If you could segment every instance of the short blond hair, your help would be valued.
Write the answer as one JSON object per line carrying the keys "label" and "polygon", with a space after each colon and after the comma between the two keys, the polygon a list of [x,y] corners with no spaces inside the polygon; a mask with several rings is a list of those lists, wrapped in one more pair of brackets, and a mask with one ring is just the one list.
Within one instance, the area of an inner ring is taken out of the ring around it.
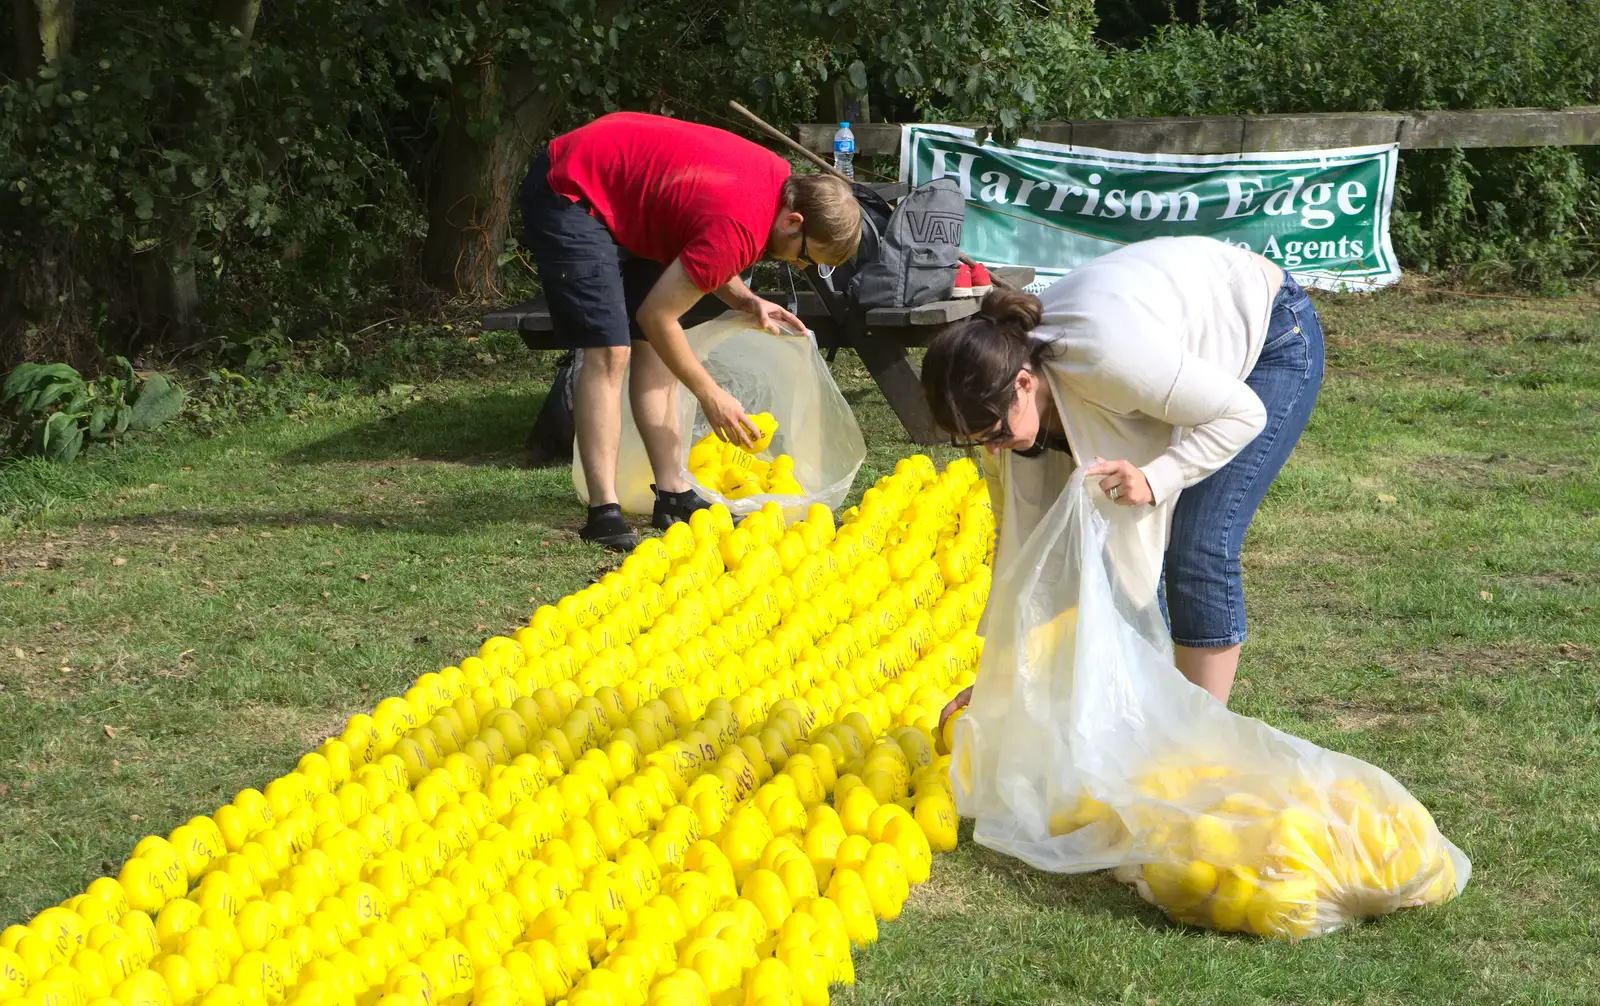
{"label": "short blond hair", "polygon": [[809,251],[816,260],[827,265],[839,265],[854,257],[861,234],[860,208],[848,184],[835,176],[818,172],[814,173],[793,173],[785,180],[782,190],[784,208],[801,214]]}

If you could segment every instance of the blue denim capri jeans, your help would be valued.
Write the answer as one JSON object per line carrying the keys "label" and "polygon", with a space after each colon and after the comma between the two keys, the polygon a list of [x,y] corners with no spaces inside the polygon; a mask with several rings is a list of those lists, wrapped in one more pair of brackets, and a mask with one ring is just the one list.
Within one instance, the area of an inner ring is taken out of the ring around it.
{"label": "blue denim capri jeans", "polygon": [[1240,560],[1240,551],[1250,522],[1306,426],[1324,375],[1325,354],[1322,327],[1307,293],[1288,274],[1274,302],[1263,351],[1245,381],[1263,403],[1268,417],[1263,431],[1230,462],[1204,480],[1182,491],[1174,508],[1170,538],[1164,561],[1163,606],[1175,645],[1217,649],[1244,642],[1247,637]]}

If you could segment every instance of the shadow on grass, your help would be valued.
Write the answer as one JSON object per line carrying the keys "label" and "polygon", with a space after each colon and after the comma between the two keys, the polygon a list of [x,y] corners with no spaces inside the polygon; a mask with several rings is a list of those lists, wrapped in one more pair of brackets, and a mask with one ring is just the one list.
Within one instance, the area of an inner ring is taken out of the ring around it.
{"label": "shadow on grass", "polygon": [[854,387],[841,387],[841,396],[855,409],[859,409],[864,406],[886,408],[887,404],[876,386],[871,383]]}
{"label": "shadow on grass", "polygon": [[287,463],[310,464],[416,458],[503,467],[517,463],[523,451],[524,440],[547,395],[547,390],[524,394],[496,392],[476,396],[414,402],[376,419],[350,428],[285,453],[281,459]]}
{"label": "shadow on grass", "polygon": [[980,846],[972,840],[972,821],[964,820],[961,827],[959,855],[994,887],[988,891],[973,891],[968,893],[1012,904],[1027,912],[1070,912],[1077,915],[1098,915],[1134,923],[1152,932],[1203,935],[1214,939],[1219,935],[1172,921],[1159,909],[1143,900],[1132,887],[1117,881],[1110,870],[1075,874],[1056,874],[1037,869],[1020,860]]}
{"label": "shadow on grass", "polygon": [[564,480],[559,485],[541,484],[530,477],[525,486],[502,491],[480,490],[453,492],[418,506],[360,510],[331,507],[271,507],[213,510],[168,510],[136,515],[120,514],[83,522],[85,527],[114,525],[126,533],[140,528],[196,530],[325,527],[385,534],[421,534],[445,537],[475,534],[487,527],[517,523],[550,530],[575,532],[585,517],[585,509],[574,500],[570,484]]}

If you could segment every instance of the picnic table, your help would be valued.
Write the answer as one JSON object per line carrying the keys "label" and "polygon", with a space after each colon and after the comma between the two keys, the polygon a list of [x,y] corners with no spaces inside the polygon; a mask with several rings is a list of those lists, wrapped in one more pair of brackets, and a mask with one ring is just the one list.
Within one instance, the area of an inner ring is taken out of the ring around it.
{"label": "picnic table", "polygon": [[[830,350],[842,346],[855,350],[914,443],[926,445],[944,442],[932,419],[921,388],[919,371],[907,349],[925,345],[946,327],[978,312],[979,298],[943,300],[913,307],[861,310],[835,294],[807,268],[808,283],[789,291],[757,291],[761,297],[790,308],[815,333],[819,348]],[[535,298],[483,316],[481,326],[484,330],[518,331],[529,350],[563,349],[542,298]],[[720,300],[709,294],[683,317],[685,328],[716,317],[728,310]],[[998,282],[1019,288],[1034,281],[1034,269],[1023,267],[997,267],[990,271]],[[873,187],[890,200],[904,194],[904,183]]]}

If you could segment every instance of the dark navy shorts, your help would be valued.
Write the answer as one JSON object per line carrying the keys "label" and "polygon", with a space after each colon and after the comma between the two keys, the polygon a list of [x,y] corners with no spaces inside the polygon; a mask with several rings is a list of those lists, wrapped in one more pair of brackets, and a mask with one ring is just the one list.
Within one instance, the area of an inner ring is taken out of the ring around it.
{"label": "dark navy shorts", "polygon": [[1264,430],[1225,466],[1197,484],[1182,491],[1175,506],[1165,565],[1163,603],[1175,645],[1203,648],[1225,647],[1244,642],[1246,635],[1240,552],[1250,522],[1309,421],[1324,373],[1324,347],[1321,323],[1308,295],[1288,274],[1273,304],[1264,348],[1245,382],[1258,395],[1268,413]]}
{"label": "dark navy shorts", "polygon": [[556,335],[550,348],[586,348],[621,347],[646,339],[636,320],[638,309],[665,269],[665,265],[632,255],[620,247],[603,222],[590,214],[587,202],[575,202],[552,190],[548,183],[550,164],[547,154],[538,155],[520,187],[524,244],[531,250]]}

